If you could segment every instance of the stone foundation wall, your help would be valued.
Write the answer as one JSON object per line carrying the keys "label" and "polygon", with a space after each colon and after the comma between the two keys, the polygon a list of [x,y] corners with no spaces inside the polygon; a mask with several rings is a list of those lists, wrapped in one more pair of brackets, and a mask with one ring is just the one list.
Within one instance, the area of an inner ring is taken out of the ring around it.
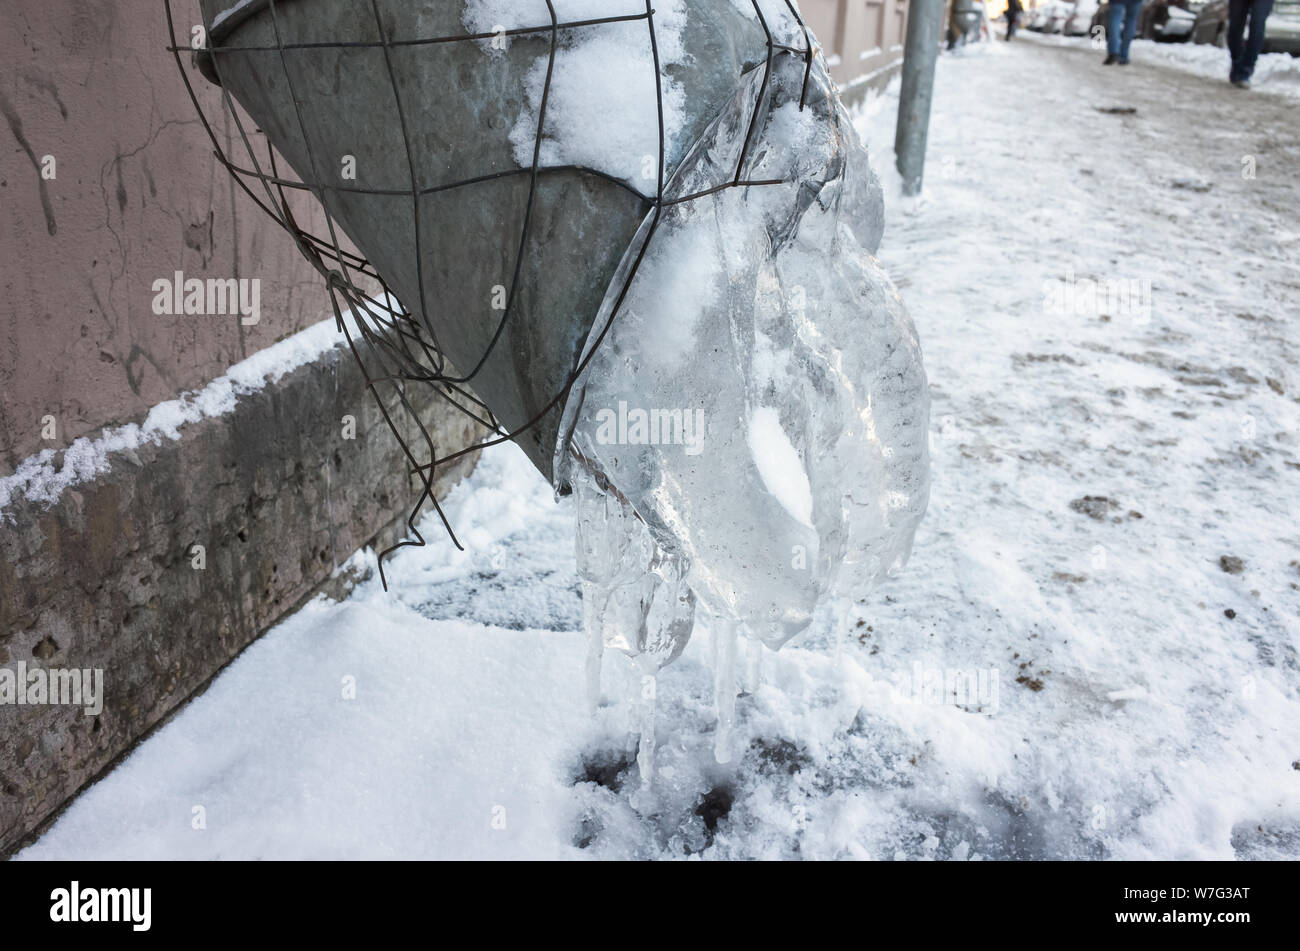
{"label": "stone foundation wall", "polygon": [[[113,457],[111,472],[65,491],[52,508],[16,499],[0,515],[0,668],[102,669],[104,681],[102,713],[88,717],[81,707],[0,705],[0,856],[7,854],[268,628],[311,596],[355,550],[372,543],[384,548],[400,537],[418,485],[348,351],[338,347],[239,401],[232,412],[186,426],[180,438]],[[407,395],[444,448],[459,448],[474,439],[473,425],[427,391],[411,388]],[[441,493],[473,468],[472,455],[440,476]],[[344,416],[355,417],[355,439],[345,438]]]}

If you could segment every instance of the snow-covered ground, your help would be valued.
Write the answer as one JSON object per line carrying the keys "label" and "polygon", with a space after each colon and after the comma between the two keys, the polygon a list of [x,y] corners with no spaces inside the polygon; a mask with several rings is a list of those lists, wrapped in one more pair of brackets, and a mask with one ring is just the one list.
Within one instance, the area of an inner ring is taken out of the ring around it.
{"label": "snow-covered ground", "polygon": [[[1130,59],[1134,62],[1167,66],[1203,77],[1226,81],[1230,63],[1228,51],[1211,44],[1157,42],[1135,38],[1130,49]],[[1251,81],[1255,90],[1300,97],[1300,59],[1285,53],[1264,53],[1259,58]],[[1036,42],[1075,49],[1086,49],[1105,57],[1104,39],[1099,46],[1090,36],[1070,37],[1022,31],[1016,35],[1026,42]]]}
{"label": "snow-covered ground", "polygon": [[[711,642],[706,628],[657,680],[657,776],[641,784],[632,747],[643,684],[629,665],[607,656],[602,709],[590,715],[582,697],[584,645],[573,553],[573,518],[514,447],[493,450],[445,505],[469,551],[459,555],[430,527],[431,548],[404,551],[390,565],[391,594],[370,579],[341,604],[318,599],[249,648],[205,693],[85,794],[22,857],[421,857],[1208,858],[1300,856],[1300,376],[1300,228],[1297,224],[1299,133],[1289,101],[1139,62],[1126,70],[1102,70],[1092,53],[1034,41],[980,46],[940,60],[925,200],[892,202],[881,257],[911,309],[924,345],[934,404],[932,501],[907,572],[859,605],[847,631],[818,627],[777,653],[745,643],[731,765],[714,763]],[[885,95],[861,110],[861,125],[888,188],[895,99]]]}

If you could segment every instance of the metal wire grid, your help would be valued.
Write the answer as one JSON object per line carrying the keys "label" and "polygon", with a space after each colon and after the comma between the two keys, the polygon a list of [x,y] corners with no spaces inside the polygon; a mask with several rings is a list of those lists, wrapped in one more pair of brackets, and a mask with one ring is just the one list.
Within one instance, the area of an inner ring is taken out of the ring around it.
{"label": "metal wire grid", "polygon": [[[406,522],[411,535],[379,553],[380,578],[387,591],[384,559],[399,548],[427,544],[417,525],[426,502],[432,505],[454,545],[464,551],[433,489],[437,469],[480,449],[517,439],[564,401],[607,336],[656,233],[665,207],[699,199],[729,188],[781,184],[781,180],[747,181],[742,174],[770,81],[774,55],[802,56],[806,62],[799,108],[805,107],[814,53],[811,36],[792,0],[782,0],[804,35],[803,49],[775,42],[758,0],[750,0],[766,38],[764,72],[734,176],[725,183],[688,195],[665,199],[665,137],[662,79],[652,0],[646,0],[646,12],[560,23],[552,0],[546,0],[550,24],[494,32],[402,39],[387,36],[377,0],[369,0],[381,40],[322,43],[287,43],[282,39],[276,0],[268,0],[275,46],[207,46],[200,52],[257,51],[277,53],[307,152],[314,185],[280,175],[274,148],[267,141],[264,160],[259,160],[248,131],[225,85],[221,84],[223,109],[232,119],[248,161],[242,165],[230,160],[199,100],[181,55],[197,51],[177,41],[171,0],[164,0],[172,52],[189,96],[219,160],[245,194],[288,233],[306,259],[325,277],[336,321],[390,429],[422,486]],[[561,388],[532,419],[508,433],[485,404],[468,387],[491,355],[516,310],[515,300],[529,235],[539,175],[559,171],[579,171],[599,176],[637,195],[651,221],[600,331]],[[391,56],[393,48],[488,40],[499,36],[548,35],[550,46],[530,166],[423,188],[418,187],[415,158]],[[654,65],[658,132],[656,193],[649,196],[600,170],[574,165],[542,166],[540,159],[548,101],[561,31],[634,21],[646,22]],[[515,263],[503,314],[484,353],[468,373],[450,374],[427,310],[421,249],[421,198],[430,194],[524,173],[529,176],[529,190]],[[285,54],[297,49],[382,47],[403,135],[411,177],[411,189],[377,189],[356,185],[327,183],[318,168]],[[420,298],[417,309],[398,304],[384,279],[362,255],[343,249],[329,207],[321,200],[328,237],[317,235],[297,223],[287,193],[305,191],[320,198],[325,190],[411,197]],[[438,446],[405,394],[407,384],[431,385],[441,399],[488,430],[488,438],[439,456]],[[429,461],[421,461],[392,415],[399,406],[418,428]],[[397,404],[390,410],[379,385],[390,384]],[[375,365],[371,367],[358,347],[358,335]],[[379,287],[377,295],[361,289],[363,281]],[[220,79],[219,57],[212,56],[213,67]],[[343,316],[351,313],[356,333]]]}

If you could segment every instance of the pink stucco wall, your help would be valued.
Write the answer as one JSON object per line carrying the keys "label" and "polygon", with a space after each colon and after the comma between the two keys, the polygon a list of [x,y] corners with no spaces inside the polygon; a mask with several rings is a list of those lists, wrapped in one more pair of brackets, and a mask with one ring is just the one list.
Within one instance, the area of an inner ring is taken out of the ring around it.
{"label": "pink stucco wall", "polygon": [[[40,448],[60,448],[103,425],[137,419],[151,406],[204,383],[238,360],[331,312],[324,285],[283,232],[234,187],[214,158],[171,55],[162,0],[3,0],[0,4],[0,476]],[[161,316],[154,314],[152,282],[180,270],[186,277],[261,278],[261,320],[244,326],[238,316]],[[179,34],[198,22],[198,0],[173,0]],[[218,98],[183,57],[207,108]],[[43,157],[54,156],[55,179],[40,177]],[[55,439],[42,439],[42,418],[55,419]]]}
{"label": "pink stucco wall", "polygon": [[830,63],[832,76],[842,89],[851,87],[855,80],[875,74],[900,61],[904,42],[908,0],[800,0],[799,6],[808,26],[814,30]]}

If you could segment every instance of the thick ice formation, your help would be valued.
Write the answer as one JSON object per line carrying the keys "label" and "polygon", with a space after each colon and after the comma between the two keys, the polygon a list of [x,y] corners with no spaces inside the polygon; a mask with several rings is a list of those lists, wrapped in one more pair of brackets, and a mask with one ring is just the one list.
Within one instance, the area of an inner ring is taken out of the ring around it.
{"label": "thick ice formation", "polygon": [[[648,676],[682,650],[698,602],[716,622],[715,641],[739,626],[775,648],[809,625],[823,601],[858,595],[904,559],[927,496],[927,398],[919,348],[901,303],[873,258],[883,227],[882,194],[792,0],[473,0],[375,5],[368,15],[347,2],[285,5],[202,0],[216,44],[205,62],[260,126],[427,332],[426,353],[376,345],[365,352],[382,377],[430,378],[455,365],[556,487],[575,486],[582,512],[579,544],[593,645],[612,645],[642,659]],[[316,179],[321,158],[358,148],[366,187],[344,188]],[[256,52],[287,37],[296,53],[282,61]],[[584,339],[584,372],[571,391],[567,386]],[[399,51],[373,46],[376,32],[403,43]],[[352,74],[345,90],[327,77]],[[561,420],[556,393],[569,392]],[[367,133],[358,140],[343,113]]]}
{"label": "thick ice formation", "polygon": [[[679,653],[690,630],[686,596],[678,596],[681,571],[692,594],[715,617],[715,642],[737,622],[774,649],[808,626],[821,602],[860,595],[905,561],[928,498],[928,393],[918,342],[904,307],[874,257],[883,224],[881,192],[819,56],[814,60],[802,108],[805,61],[777,50],[770,61],[744,73],[733,99],[688,151],[663,190],[665,204],[646,219],[611,285],[587,346],[595,354],[568,403],[556,461],[557,478],[575,483],[580,514],[579,555],[593,636],[661,666]],[[803,48],[803,34],[783,2],[759,4],[776,47]],[[656,601],[673,602],[683,611],[653,610]],[[718,188],[738,180],[771,184]],[[621,116],[619,121],[655,121],[652,116]]]}
{"label": "thick ice formation", "polygon": [[[574,475],[578,505],[577,546],[580,577],[583,591],[584,620],[594,653],[608,646],[645,659],[648,674],[674,660],[684,647],[694,622],[695,599],[686,582],[689,564],[678,550],[660,548],[646,525],[612,487],[602,488],[592,474],[583,469]],[[594,695],[599,684],[589,685]]]}

